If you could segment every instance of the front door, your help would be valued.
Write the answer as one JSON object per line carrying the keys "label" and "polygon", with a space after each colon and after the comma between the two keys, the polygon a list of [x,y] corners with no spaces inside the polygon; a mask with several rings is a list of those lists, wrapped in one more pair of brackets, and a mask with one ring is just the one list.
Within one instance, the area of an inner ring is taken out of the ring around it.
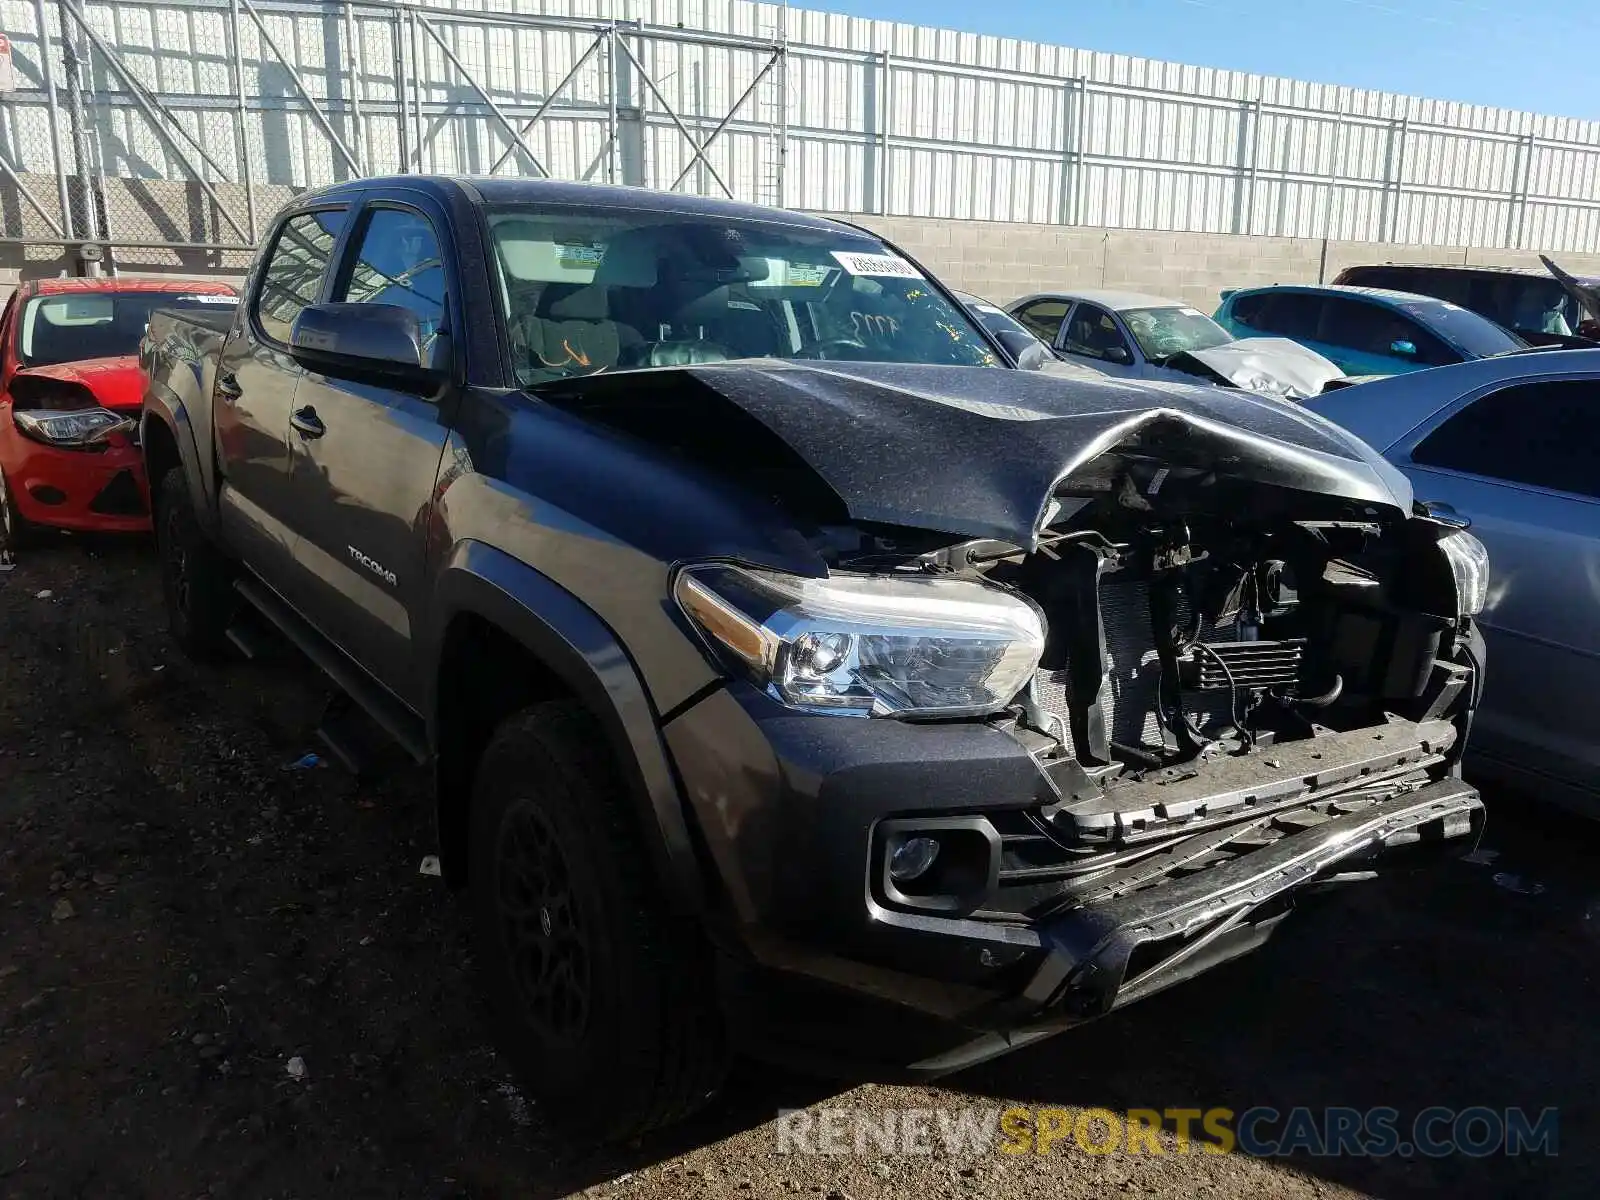
{"label": "front door", "polygon": [[1107,309],[1081,301],[1073,308],[1062,329],[1059,350],[1066,356],[1107,374],[1127,378],[1136,378],[1142,375],[1143,363],[1136,363],[1135,353],[1116,318]]}
{"label": "front door", "polygon": [[337,207],[292,215],[278,226],[255,286],[241,304],[233,335],[226,340],[218,363],[214,403],[214,423],[221,480],[219,510],[226,541],[245,562],[281,591],[293,576],[292,557],[296,536],[291,518],[289,420],[294,397],[303,370],[287,351],[292,321],[305,306],[320,299],[348,209]]}
{"label": "front door", "polygon": [[[437,399],[307,371],[301,382],[290,418],[294,448],[293,489],[301,537],[296,550],[301,584],[311,595],[306,609],[325,633],[402,700],[415,704],[420,680],[412,677],[412,640],[424,616],[429,592],[426,550],[435,483],[448,430]],[[332,302],[400,304],[416,312],[424,334],[424,354],[434,351],[437,335],[447,333],[450,289],[441,250],[442,216],[376,199],[360,215],[329,297]]]}
{"label": "front door", "polygon": [[1485,697],[1473,733],[1473,749],[1534,772],[1600,788],[1600,743],[1590,705],[1600,689],[1600,446],[1593,433],[1600,410],[1600,378],[1525,383],[1489,392],[1448,415],[1410,449],[1407,471],[1419,500],[1447,502],[1469,521],[1490,555],[1489,601],[1479,620],[1488,645]]}

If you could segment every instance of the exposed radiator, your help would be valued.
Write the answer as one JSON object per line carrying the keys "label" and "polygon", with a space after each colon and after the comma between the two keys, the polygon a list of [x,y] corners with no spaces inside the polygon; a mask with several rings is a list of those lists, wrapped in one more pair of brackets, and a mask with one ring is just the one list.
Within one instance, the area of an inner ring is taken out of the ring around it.
{"label": "exposed radiator", "polygon": [[[1140,580],[1118,581],[1113,575],[1102,583],[1099,594],[1107,647],[1109,687],[1105,718],[1111,740],[1128,746],[1158,748],[1163,745],[1162,731],[1156,715],[1161,673],[1152,631],[1148,584]],[[1219,733],[1231,723],[1231,694],[1225,683],[1219,691],[1185,685],[1182,695],[1183,706],[1198,729],[1207,734]],[[1039,673],[1036,687],[1042,707],[1065,717],[1071,699],[1069,673],[1062,670]],[[1200,640],[1228,654],[1238,637],[1235,625],[1217,627],[1203,621],[1199,632]],[[1183,627],[1191,618],[1186,601],[1179,597],[1176,616]],[[1169,748],[1175,748],[1169,734],[1165,740]]]}

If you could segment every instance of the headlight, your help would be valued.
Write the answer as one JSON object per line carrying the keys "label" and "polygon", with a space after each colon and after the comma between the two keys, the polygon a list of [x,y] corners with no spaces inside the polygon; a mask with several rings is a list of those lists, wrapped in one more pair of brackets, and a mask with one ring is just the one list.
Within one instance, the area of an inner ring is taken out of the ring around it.
{"label": "headlight", "polygon": [[1035,670],[1044,645],[1044,623],[1037,608],[1020,596],[974,580],[918,575],[836,575],[819,579],[725,565],[709,565],[681,571],[673,587],[679,605],[722,655],[735,661],[774,697],[796,708],[847,715],[971,716],[995,712],[1010,703]]}
{"label": "headlight", "polygon": [[131,419],[103,409],[83,409],[79,410],[33,410],[13,411],[14,423],[21,432],[34,440],[61,447],[87,447],[99,445],[111,434],[116,432],[131,433],[137,426]]}
{"label": "headlight", "polygon": [[1489,579],[1489,556],[1486,548],[1480,540],[1465,530],[1457,530],[1441,538],[1438,544],[1444,554],[1454,576],[1459,615],[1478,615],[1486,605]]}

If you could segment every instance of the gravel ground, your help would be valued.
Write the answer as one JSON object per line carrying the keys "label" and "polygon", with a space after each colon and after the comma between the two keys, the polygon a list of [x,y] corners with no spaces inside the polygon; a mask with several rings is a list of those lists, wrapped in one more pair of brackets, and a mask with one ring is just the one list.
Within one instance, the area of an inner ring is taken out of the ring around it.
{"label": "gravel ground", "polygon": [[[1096,1024],[930,1088],[824,1085],[746,1067],[711,1112],[673,1134],[600,1156],[554,1143],[493,1052],[472,981],[464,907],[417,868],[430,849],[425,779],[410,770],[365,786],[330,768],[286,769],[306,752],[327,689],[295,659],[210,670],[187,665],[166,642],[153,563],[145,544],[65,539],[30,553],[0,583],[0,1194],[17,1197],[380,1196],[654,1197],[1229,1196],[1592,1195],[1600,1137],[1592,1101],[1600,1075],[1593,967],[1600,942],[1600,886],[1590,880],[1600,832],[1515,798],[1496,796],[1488,842],[1499,858],[1360,886],[1304,914],[1260,954]],[[783,1108],[832,1105],[878,1117],[889,1109],[992,1110],[1012,1104],[1112,1109],[1393,1106],[1405,1124],[1427,1106],[1560,1108],[1558,1156],[1258,1158],[1192,1153],[1088,1155],[1066,1143],[1048,1155],[780,1155],[773,1118]]]}

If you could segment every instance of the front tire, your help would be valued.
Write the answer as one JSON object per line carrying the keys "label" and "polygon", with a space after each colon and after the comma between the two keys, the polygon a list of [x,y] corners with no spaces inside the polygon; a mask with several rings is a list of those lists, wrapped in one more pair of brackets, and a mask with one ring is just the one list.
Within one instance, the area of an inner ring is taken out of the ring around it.
{"label": "front tire", "polygon": [[22,516],[3,471],[0,471],[0,545],[14,552],[27,547],[35,541],[38,528]]}
{"label": "front tire", "polygon": [[618,1141],[676,1122],[702,1106],[720,1086],[727,1067],[726,1040],[715,996],[713,955],[698,925],[668,913],[601,729],[579,704],[563,701],[540,704],[507,720],[495,734],[477,769],[470,828],[469,882],[478,938],[478,959],[496,1019],[498,1039],[551,1124],[587,1141]]}
{"label": "front tire", "polygon": [[155,492],[155,531],[169,626],[172,635],[187,656],[198,661],[213,661],[223,656],[227,646],[226,632],[235,611],[231,566],[225,556],[205,535],[196,518],[186,478],[181,467],[173,467],[162,477]]}

